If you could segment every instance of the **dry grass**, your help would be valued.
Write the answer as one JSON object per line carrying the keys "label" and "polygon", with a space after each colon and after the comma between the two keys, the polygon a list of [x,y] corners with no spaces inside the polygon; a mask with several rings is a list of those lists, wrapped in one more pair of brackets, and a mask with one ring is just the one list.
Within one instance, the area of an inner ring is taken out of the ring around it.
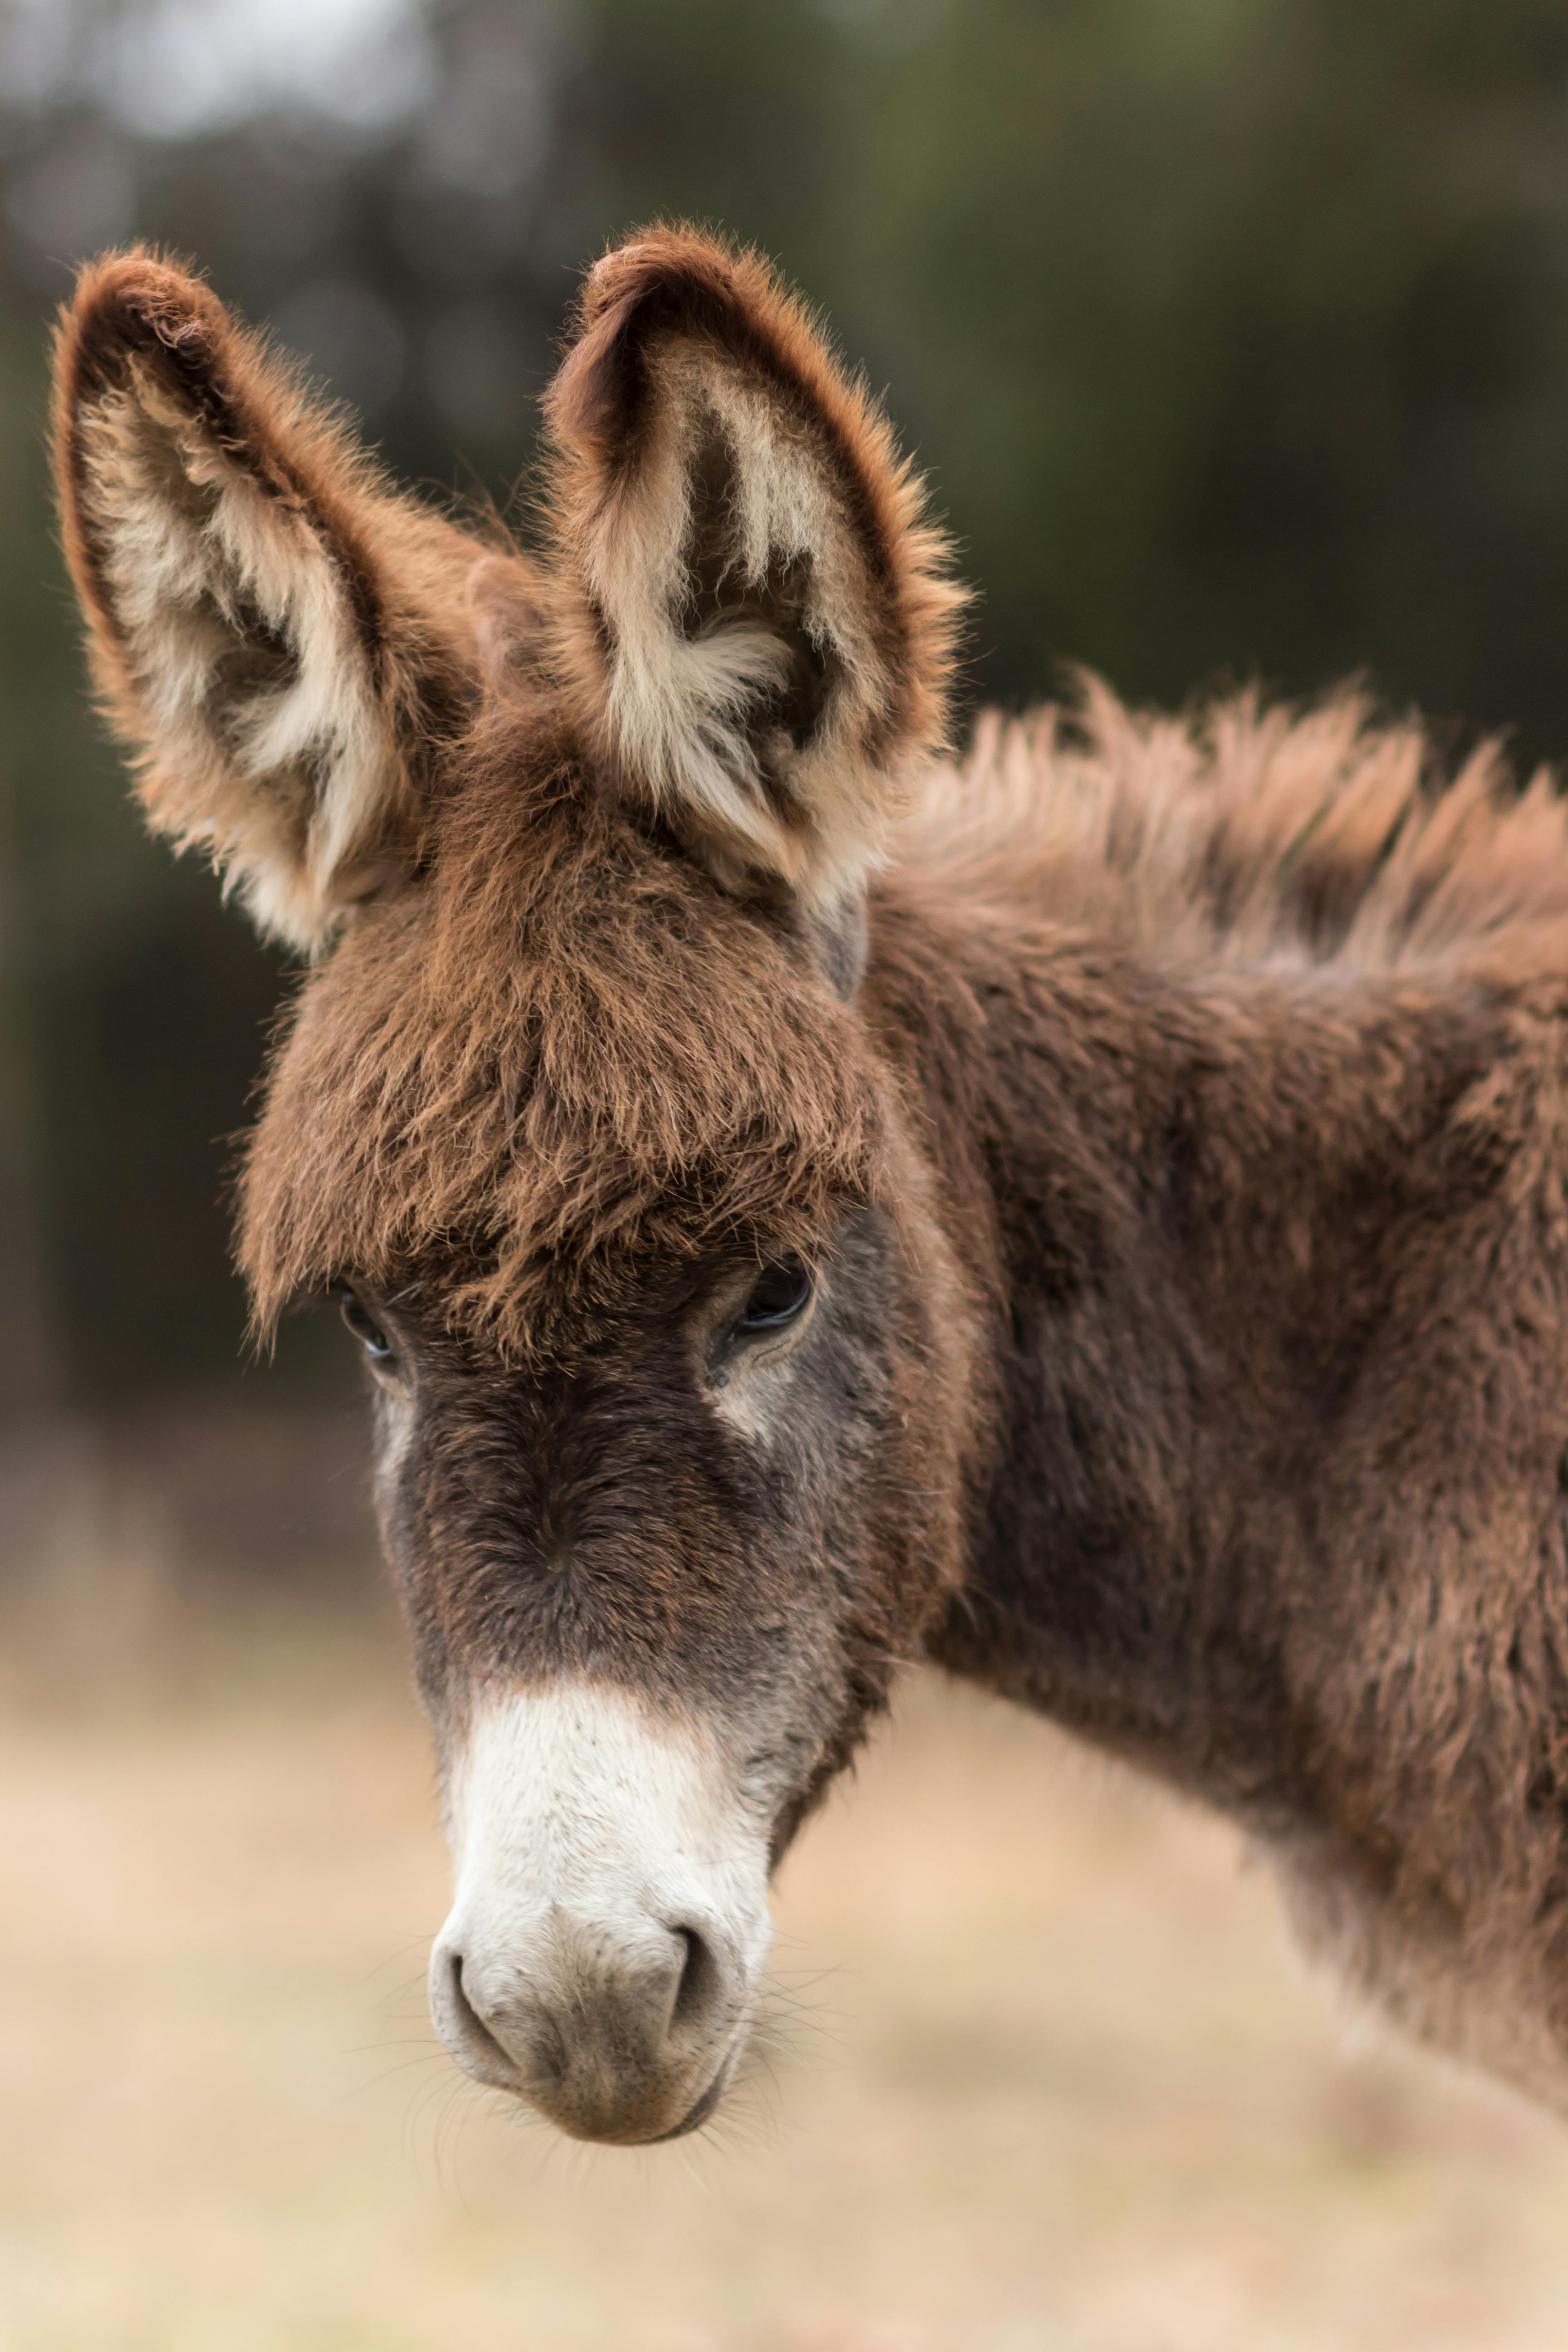
{"label": "dry grass", "polygon": [[784,2052],[712,2142],[645,2155],[575,2150],[467,2089],[433,2048],[423,2013],[422,1946],[445,1907],[425,1737],[377,1639],[355,1664],[337,1654],[247,1675],[209,1663],[207,1696],[89,1712],[14,1707],[0,1757],[0,2352],[1558,2352],[1568,2340],[1568,2136],[1503,2096],[1386,2048],[1349,2048],[1321,1990],[1303,1982],[1284,1948],[1267,1880],[1241,1871],[1231,1834],[1083,1761],[1038,1725],[965,1696],[914,1685],[900,1724],[787,1865],[779,1901]]}

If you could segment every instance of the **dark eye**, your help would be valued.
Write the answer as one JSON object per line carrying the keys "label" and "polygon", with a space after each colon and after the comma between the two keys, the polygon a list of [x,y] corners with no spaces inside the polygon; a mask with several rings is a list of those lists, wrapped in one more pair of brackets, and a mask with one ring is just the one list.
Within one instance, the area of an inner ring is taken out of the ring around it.
{"label": "dark eye", "polygon": [[345,1287],[339,1295],[342,1316],[346,1327],[361,1342],[367,1355],[374,1361],[388,1361],[395,1353],[392,1344],[371,1316],[355,1292]]}
{"label": "dark eye", "polygon": [[736,1328],[741,1332],[761,1332],[783,1327],[796,1318],[810,1300],[814,1286],[809,1271],[798,1257],[791,1253],[768,1263],[762,1271],[739,1317]]}

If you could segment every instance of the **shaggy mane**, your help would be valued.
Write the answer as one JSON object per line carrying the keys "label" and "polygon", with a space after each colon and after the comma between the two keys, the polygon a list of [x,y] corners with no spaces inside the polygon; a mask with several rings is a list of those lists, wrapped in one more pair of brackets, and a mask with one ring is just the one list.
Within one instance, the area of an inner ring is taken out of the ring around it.
{"label": "shaggy mane", "polygon": [[987,713],[964,761],[937,767],[898,847],[901,858],[969,897],[1026,903],[1041,914],[1176,962],[1234,965],[1332,961],[1374,969],[1424,959],[1510,927],[1568,916],[1568,808],[1550,771],[1541,770],[1521,793],[1498,743],[1483,742],[1447,781],[1419,724],[1380,722],[1367,696],[1347,688],[1301,713],[1245,694],[1181,718],[1132,712],[1092,677],[1072,702],[1010,722]]}

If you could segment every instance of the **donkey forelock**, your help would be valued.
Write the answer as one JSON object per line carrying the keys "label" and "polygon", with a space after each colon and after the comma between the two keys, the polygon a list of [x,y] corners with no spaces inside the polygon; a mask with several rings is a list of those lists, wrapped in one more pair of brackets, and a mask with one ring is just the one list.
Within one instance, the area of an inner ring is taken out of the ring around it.
{"label": "donkey forelock", "polygon": [[565,750],[541,762],[536,739],[497,727],[492,756],[440,814],[428,885],[361,918],[307,990],[279,1053],[246,1171],[239,1245],[261,1318],[268,1318],[294,1290],[354,1273],[390,1291],[455,1252],[466,1272],[447,1297],[450,1315],[516,1351],[539,1343],[545,1276],[571,1266],[590,1287],[638,1246],[689,1255],[713,1245],[816,1248],[833,1204],[866,1202],[879,1190],[884,1088],[858,1024],[805,955],[682,858],[654,845],[615,805],[581,793]]}

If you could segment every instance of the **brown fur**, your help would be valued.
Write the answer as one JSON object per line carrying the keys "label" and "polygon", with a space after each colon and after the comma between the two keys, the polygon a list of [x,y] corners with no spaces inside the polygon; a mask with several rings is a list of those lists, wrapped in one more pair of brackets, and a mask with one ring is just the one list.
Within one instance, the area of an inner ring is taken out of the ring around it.
{"label": "brown fur", "polygon": [[[1568,823],[1545,779],[1516,796],[1489,750],[1443,787],[1418,728],[1378,726],[1353,694],[1296,716],[1239,699],[1181,721],[1135,718],[1091,681],[1072,710],[983,729],[962,767],[936,762],[954,600],[883,425],[756,263],[682,232],[650,231],[596,269],[550,408],[558,457],[543,568],[470,541],[390,497],[188,279],[136,257],[88,274],[63,338],[59,450],[68,547],[121,727],[155,735],[102,549],[124,519],[92,420],[106,400],[199,470],[208,441],[330,551],[389,713],[387,765],[355,856],[383,876],[357,906],[309,868],[310,801],[153,762],[145,790],[154,822],[271,879],[327,952],[279,1045],[245,1178],[240,1247],[263,1327],[295,1288],[352,1280],[395,1339],[403,1371],[384,1375],[382,1510],[442,1742],[458,1741],[476,1693],[574,1671],[693,1707],[747,1744],[780,1851],[883,1699],[893,1663],[923,1648],[1226,1809],[1269,1845],[1307,1932],[1414,2030],[1568,2097]],[[819,1310],[783,1370],[752,1385],[729,1335],[752,1268],[787,1249],[820,1268]]]}
{"label": "brown fur", "polygon": [[[449,1313],[515,1355],[538,1343],[540,1281],[563,1258],[601,1269],[635,1246],[691,1254],[760,1234],[813,1248],[835,1202],[868,1199],[880,1153],[880,1082],[852,1015],[774,930],[675,856],[655,856],[621,812],[570,792],[531,730],[472,778],[447,812],[430,887],[355,930],[309,989],[278,1061],[267,1119],[255,1139],[245,1185],[241,1248],[264,1327],[291,1294],[354,1273],[390,1291],[438,1261],[448,1274]],[[454,1261],[466,1277],[449,1291]]]}

